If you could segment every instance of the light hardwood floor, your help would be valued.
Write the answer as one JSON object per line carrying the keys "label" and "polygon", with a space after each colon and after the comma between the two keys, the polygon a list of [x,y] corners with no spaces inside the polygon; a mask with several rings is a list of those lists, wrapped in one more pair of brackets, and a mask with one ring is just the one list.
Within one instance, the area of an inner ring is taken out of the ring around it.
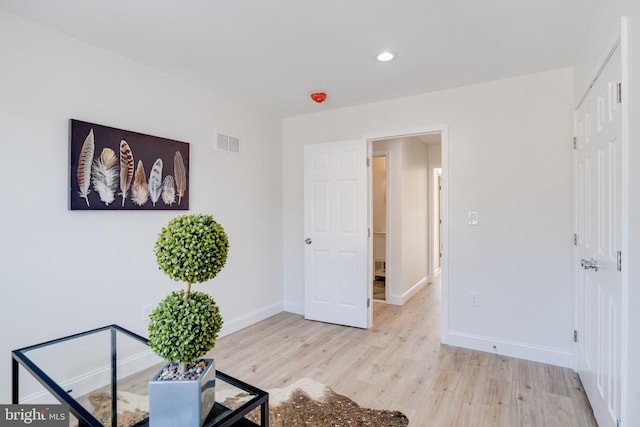
{"label": "light hardwood floor", "polygon": [[580,427],[597,426],[578,377],[573,370],[486,353],[447,346],[440,343],[440,290],[438,281],[428,285],[402,307],[374,302],[374,327],[364,330],[304,320],[302,316],[289,313],[282,313],[219,340],[210,354],[216,359],[216,368],[263,389],[282,387],[305,377],[327,384],[338,393],[348,396],[362,406],[373,408],[399,410],[409,417],[411,427],[436,426],[545,426]]}

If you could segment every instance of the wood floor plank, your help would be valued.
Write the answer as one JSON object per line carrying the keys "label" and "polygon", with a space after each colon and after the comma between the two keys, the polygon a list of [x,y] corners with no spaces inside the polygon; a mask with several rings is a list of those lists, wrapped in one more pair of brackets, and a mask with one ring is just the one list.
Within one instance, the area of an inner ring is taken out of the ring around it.
{"label": "wood floor plank", "polygon": [[546,425],[550,427],[580,427],[577,417],[574,411],[574,407],[569,397],[543,393],[542,397],[543,401],[542,410],[543,417],[545,420],[549,420]]}
{"label": "wood floor plank", "polygon": [[544,390],[551,394],[562,396],[569,396],[569,391],[565,376],[562,368],[555,366],[547,365],[543,365],[544,373],[543,378]]}
{"label": "wood floor plank", "polygon": [[209,355],[215,358],[217,368],[264,389],[280,387],[306,377],[324,383],[365,407],[400,410],[408,416],[412,427],[435,426],[469,427],[556,426],[597,427],[579,379],[573,370],[445,345],[440,343],[440,287],[438,281],[426,286],[402,307],[374,301],[374,327],[364,330],[304,320],[302,316],[284,312],[218,340],[216,347]]}
{"label": "wood floor plank", "polygon": [[591,425],[592,415],[592,411],[582,384],[576,372],[569,370],[565,370],[564,373],[566,382],[568,386],[569,392],[576,416],[577,417],[578,425]]}

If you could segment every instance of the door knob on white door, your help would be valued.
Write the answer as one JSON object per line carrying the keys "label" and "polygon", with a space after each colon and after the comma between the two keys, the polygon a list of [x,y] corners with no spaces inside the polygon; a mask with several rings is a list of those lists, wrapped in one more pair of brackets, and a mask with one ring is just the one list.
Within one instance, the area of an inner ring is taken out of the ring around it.
{"label": "door knob on white door", "polygon": [[305,240],[305,244],[310,245],[312,242],[311,238],[306,238]]}
{"label": "door knob on white door", "polygon": [[588,260],[584,259],[581,259],[581,266],[585,269],[593,269],[596,273],[598,270],[598,262],[596,259],[592,258]]}

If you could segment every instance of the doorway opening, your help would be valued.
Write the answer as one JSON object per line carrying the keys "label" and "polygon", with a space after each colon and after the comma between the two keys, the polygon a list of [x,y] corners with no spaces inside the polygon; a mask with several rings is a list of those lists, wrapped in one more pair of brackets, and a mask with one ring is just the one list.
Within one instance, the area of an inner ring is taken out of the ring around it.
{"label": "doorway opening", "polygon": [[442,181],[442,131],[437,131],[409,135],[370,139],[372,162],[370,182],[371,216],[371,249],[372,295],[374,300],[401,306],[422,288],[433,281],[442,270],[441,254],[442,240],[441,222],[442,210],[441,193]]}

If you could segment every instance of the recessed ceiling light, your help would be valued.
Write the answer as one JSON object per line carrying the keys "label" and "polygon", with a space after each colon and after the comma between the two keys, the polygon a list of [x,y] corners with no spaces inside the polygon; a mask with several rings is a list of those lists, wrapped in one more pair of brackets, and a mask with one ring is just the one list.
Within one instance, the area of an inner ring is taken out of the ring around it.
{"label": "recessed ceiling light", "polygon": [[387,62],[392,60],[396,58],[397,55],[393,52],[389,51],[385,51],[380,53],[376,57],[378,61],[383,62]]}

